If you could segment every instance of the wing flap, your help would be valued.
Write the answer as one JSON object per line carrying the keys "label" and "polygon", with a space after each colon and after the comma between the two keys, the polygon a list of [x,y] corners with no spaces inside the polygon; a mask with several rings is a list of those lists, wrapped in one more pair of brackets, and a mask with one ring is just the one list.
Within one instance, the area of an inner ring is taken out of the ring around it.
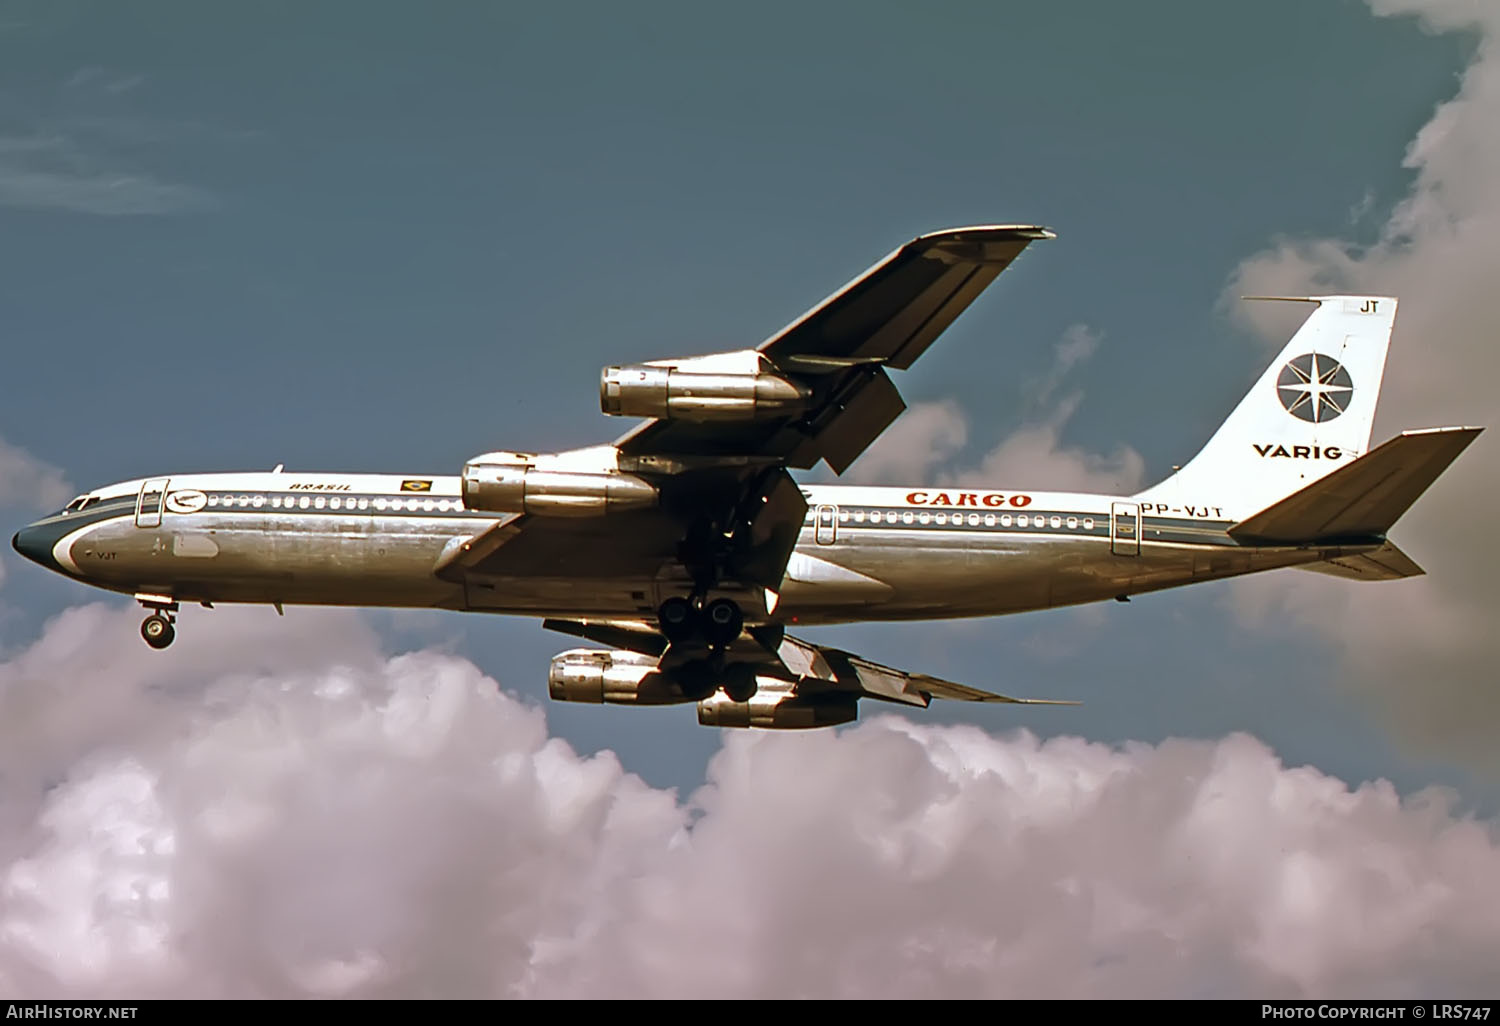
{"label": "wing flap", "polygon": [[846,651],[813,644],[787,635],[779,652],[784,664],[806,684],[809,679],[837,685],[840,690],[856,691],[863,696],[897,703],[926,707],[933,698],[958,701],[1036,705],[1080,705],[1077,701],[1024,698],[1018,698],[987,691],[924,674],[911,673],[880,664]]}
{"label": "wing flap", "polygon": [[1229,529],[1229,534],[1239,540],[1292,543],[1351,537],[1377,537],[1383,535],[1483,429],[1475,427],[1451,427],[1404,432],[1345,466]]}

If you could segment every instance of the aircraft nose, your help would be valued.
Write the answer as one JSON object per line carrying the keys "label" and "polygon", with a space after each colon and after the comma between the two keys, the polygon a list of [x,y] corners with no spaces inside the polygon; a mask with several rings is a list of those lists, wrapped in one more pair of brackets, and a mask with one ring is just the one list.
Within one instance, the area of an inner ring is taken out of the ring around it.
{"label": "aircraft nose", "polygon": [[35,525],[28,525],[16,533],[12,539],[12,547],[23,556],[49,569],[57,569],[52,556],[52,539],[45,537],[46,532]]}

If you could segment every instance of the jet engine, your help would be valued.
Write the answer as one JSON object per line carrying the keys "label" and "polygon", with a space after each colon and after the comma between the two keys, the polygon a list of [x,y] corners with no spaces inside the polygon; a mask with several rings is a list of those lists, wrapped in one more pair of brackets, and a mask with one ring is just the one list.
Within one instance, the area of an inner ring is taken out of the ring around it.
{"label": "jet engine", "polygon": [[606,366],[601,377],[601,410],[608,415],[698,421],[747,421],[759,418],[800,413],[805,408],[811,393],[805,386],[771,373],[705,373],[651,365]]}
{"label": "jet engine", "polygon": [[508,460],[508,454],[492,454],[472,461],[465,465],[462,476],[463,501],[467,508],[480,511],[523,513],[544,516],[589,517],[654,507],[659,500],[656,486],[639,477],[612,470],[563,470],[541,469],[517,457]]}
{"label": "jet engine", "polygon": [[832,726],[854,721],[858,716],[857,695],[832,694],[798,695],[785,687],[773,688],[763,684],[748,701],[736,702],[721,690],[698,703],[698,718],[701,725],[723,727],[751,727],[773,729],[805,729]]}
{"label": "jet engine", "polygon": [[549,673],[549,696],[557,701],[646,705],[678,704],[694,700],[656,669],[657,658],[622,650],[573,649],[559,654],[552,660]]}

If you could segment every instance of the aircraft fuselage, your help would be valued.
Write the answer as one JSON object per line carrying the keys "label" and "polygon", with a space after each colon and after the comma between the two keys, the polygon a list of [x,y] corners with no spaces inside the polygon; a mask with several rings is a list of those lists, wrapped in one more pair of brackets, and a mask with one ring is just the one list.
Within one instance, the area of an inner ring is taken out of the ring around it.
{"label": "aircraft fuselage", "polygon": [[[591,576],[578,566],[516,576],[447,581],[433,569],[449,549],[514,516],[466,510],[457,477],[405,478],[387,475],[241,473],[199,474],[125,482],[95,492],[85,504],[42,519],[16,535],[15,547],[37,562],[95,587],[187,603],[301,604],[435,608],[566,618],[652,618],[664,598],[683,592],[680,580]],[[1055,492],[805,485],[808,512],[782,588],[764,611],[746,603],[747,618],[804,624],[985,616],[1082,603],[1372,550],[1375,546],[1263,546],[1239,544],[1226,531],[1234,522],[1213,504],[1167,508],[1126,497]]]}

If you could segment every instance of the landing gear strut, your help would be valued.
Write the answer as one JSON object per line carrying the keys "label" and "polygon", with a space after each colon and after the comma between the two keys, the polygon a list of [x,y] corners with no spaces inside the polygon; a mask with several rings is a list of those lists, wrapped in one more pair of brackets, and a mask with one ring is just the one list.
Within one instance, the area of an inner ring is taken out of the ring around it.
{"label": "landing gear strut", "polygon": [[143,607],[153,611],[142,621],[141,630],[142,637],[151,648],[161,650],[169,646],[175,638],[175,614],[179,608],[177,601],[161,596],[137,596]]}

